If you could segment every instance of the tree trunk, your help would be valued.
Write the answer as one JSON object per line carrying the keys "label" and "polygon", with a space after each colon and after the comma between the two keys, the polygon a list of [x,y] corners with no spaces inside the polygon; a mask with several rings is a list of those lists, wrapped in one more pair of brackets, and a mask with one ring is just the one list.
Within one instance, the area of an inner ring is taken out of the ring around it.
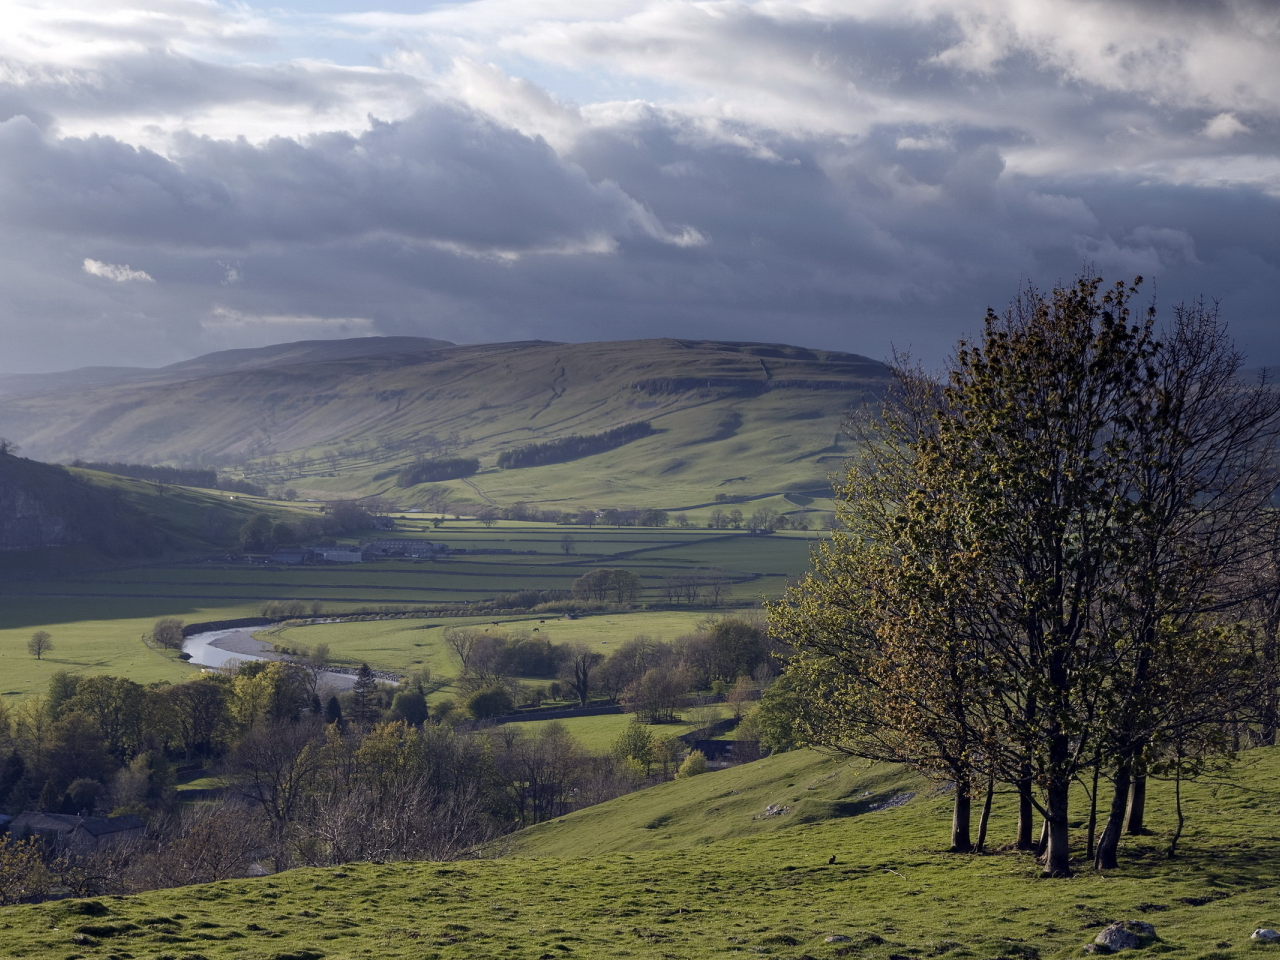
{"label": "tree trunk", "polygon": [[1049,837],[1049,827],[1047,818],[1042,822],[1040,835],[1038,840],[1034,845],[1033,852],[1037,860],[1041,860],[1047,849]]}
{"label": "tree trunk", "polygon": [[970,834],[971,816],[971,784],[966,780],[962,780],[956,783],[953,807],[953,819],[951,835],[951,852],[964,853],[972,852],[973,847]]}
{"label": "tree trunk", "polygon": [[1185,820],[1181,797],[1181,756],[1179,760],[1175,775],[1175,802],[1177,821],[1177,826],[1167,851],[1167,858],[1175,858],[1177,847],[1185,825]]}
{"label": "tree trunk", "polygon": [[992,810],[995,782],[993,774],[988,781],[983,807],[980,816],[977,841],[975,847],[975,852],[981,853],[984,851],[990,815]]}
{"label": "tree trunk", "polygon": [[1035,810],[1032,801],[1032,779],[1030,773],[1029,764],[1024,763],[1019,771],[1020,775],[1016,785],[1018,796],[1018,822],[1016,844],[1016,849],[1023,851],[1035,850],[1037,846],[1033,838]]}
{"label": "tree trunk", "polygon": [[1127,757],[1120,762],[1115,775],[1115,789],[1106,825],[1099,841],[1094,863],[1096,870],[1116,869],[1118,847],[1129,796],[1131,783],[1131,762]]}
{"label": "tree trunk", "polygon": [[1071,876],[1071,860],[1068,822],[1070,781],[1055,781],[1050,783],[1046,793],[1048,843],[1045,855],[1044,875],[1048,877],[1063,878]]}
{"label": "tree trunk", "polygon": [[1098,758],[1094,766],[1088,827],[1087,836],[1087,859],[1093,860],[1095,853],[1095,847],[1097,820],[1099,777],[1102,758]]}
{"label": "tree trunk", "polygon": [[1130,835],[1140,835],[1144,833],[1144,821],[1147,779],[1145,772],[1134,776],[1127,809],[1125,832]]}

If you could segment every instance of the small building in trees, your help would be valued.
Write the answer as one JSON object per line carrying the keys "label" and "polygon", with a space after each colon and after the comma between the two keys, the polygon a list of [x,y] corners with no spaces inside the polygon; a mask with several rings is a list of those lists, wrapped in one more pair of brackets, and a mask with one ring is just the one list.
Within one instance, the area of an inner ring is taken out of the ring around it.
{"label": "small building in trees", "polygon": [[79,853],[86,853],[138,839],[145,834],[146,824],[140,817],[133,815],[110,817],[84,817],[35,811],[24,811],[15,817],[10,825],[10,835],[15,838],[36,837],[57,843]]}

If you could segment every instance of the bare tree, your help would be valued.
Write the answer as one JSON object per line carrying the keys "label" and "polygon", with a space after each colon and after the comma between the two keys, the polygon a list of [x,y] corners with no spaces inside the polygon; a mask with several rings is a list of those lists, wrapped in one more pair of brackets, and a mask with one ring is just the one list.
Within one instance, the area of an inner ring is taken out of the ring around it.
{"label": "bare tree", "polygon": [[53,645],[51,634],[44,630],[38,630],[29,638],[27,646],[28,652],[38,660],[42,659],[43,655],[52,651]]}

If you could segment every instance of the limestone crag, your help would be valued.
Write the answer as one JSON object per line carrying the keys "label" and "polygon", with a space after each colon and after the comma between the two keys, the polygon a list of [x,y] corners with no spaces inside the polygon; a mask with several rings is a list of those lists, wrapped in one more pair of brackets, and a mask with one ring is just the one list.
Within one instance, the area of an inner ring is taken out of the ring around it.
{"label": "limestone crag", "polygon": [[0,550],[17,550],[62,545],[80,539],[73,535],[65,519],[49,511],[40,500],[9,477],[0,475]]}

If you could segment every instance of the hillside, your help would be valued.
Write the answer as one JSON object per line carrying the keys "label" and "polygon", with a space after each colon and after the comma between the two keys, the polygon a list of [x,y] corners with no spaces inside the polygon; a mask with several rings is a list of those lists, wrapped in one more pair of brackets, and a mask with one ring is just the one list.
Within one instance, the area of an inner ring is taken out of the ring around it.
{"label": "hillside", "polygon": [[[478,460],[479,475],[447,482],[454,500],[510,502],[678,507],[713,501],[717,494],[751,497],[788,491],[824,492],[828,476],[848,452],[839,430],[849,410],[882,392],[890,371],[882,364],[857,355],[777,345],[660,340],[575,344],[538,342],[453,346],[431,341],[387,344],[373,337],[318,355],[315,348],[237,351],[234,364],[202,358],[167,369],[164,376],[0,398],[0,434],[18,440],[27,454],[46,460],[126,460],[135,462],[235,466],[262,483],[285,484],[307,497],[383,494],[408,507],[427,497],[422,485],[397,486],[398,471],[418,458],[460,457]],[[574,459],[515,469],[497,470],[498,456],[532,444],[598,435],[643,421],[651,428],[602,452],[577,453]]]}
{"label": "hillside", "polygon": [[[1169,862],[1159,853],[1172,823],[1171,788],[1158,784],[1152,795],[1153,836],[1126,839],[1131,864],[1102,877],[1085,871],[1070,881],[1039,881],[1030,858],[1005,851],[982,857],[941,853],[949,813],[946,795],[922,793],[903,806],[873,810],[857,804],[890,785],[881,769],[868,781],[838,770],[814,754],[783,755],[734,771],[670,783],[642,794],[658,817],[682,809],[652,832],[695,831],[704,837],[666,850],[587,856],[519,856],[459,863],[357,864],[101,900],[56,902],[0,909],[5,952],[31,960],[101,957],[309,960],[346,957],[391,958],[721,957],[740,954],[801,958],[864,957],[877,960],[929,957],[1042,959],[1074,957],[1111,920],[1141,919],[1155,924],[1158,940],[1139,954],[1226,960],[1278,949],[1249,942],[1254,928],[1280,924],[1276,778],[1280,773],[1280,750],[1251,751],[1232,778],[1185,787],[1188,829],[1179,858]],[[778,782],[774,803],[824,787],[833,772],[846,782],[848,804],[828,809],[829,819],[803,816],[798,805],[758,835],[728,839],[734,828],[765,811],[730,808],[724,801],[749,793],[753,778]],[[616,811],[630,830],[629,797],[563,818],[566,832],[588,815],[598,818],[591,831],[606,832]],[[1010,833],[1011,805],[1002,797],[992,825],[998,839]]]}
{"label": "hillside", "polygon": [[265,511],[283,518],[298,512],[204,491],[170,487],[91,471],[67,468],[14,456],[0,456],[0,553],[9,572],[33,571],[43,565],[30,551],[40,553],[56,567],[67,568],[95,560],[131,560],[223,548],[235,543],[241,526],[257,512]]}

